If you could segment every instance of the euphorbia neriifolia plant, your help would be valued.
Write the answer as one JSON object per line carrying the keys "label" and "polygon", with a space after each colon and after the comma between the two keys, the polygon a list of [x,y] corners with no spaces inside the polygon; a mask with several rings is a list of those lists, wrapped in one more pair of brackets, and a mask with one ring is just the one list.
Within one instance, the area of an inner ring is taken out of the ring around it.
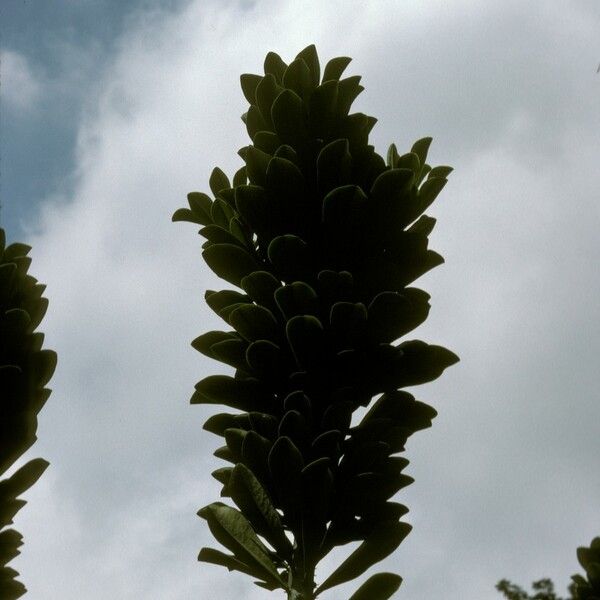
{"label": "euphorbia neriifolia plant", "polygon": [[[37,415],[51,392],[45,388],[55,369],[56,355],[53,351],[42,349],[44,334],[35,331],[46,312],[48,301],[42,296],[45,287],[27,272],[32,261],[27,255],[31,247],[17,242],[6,246],[5,233],[0,227],[0,475],[4,474],[15,462],[36,441]],[[16,513],[25,503],[19,496],[37,480],[49,464],[39,457],[28,462],[9,477],[0,481],[0,598],[10,600],[21,597],[27,591],[21,582],[16,580],[17,572],[6,564],[19,554],[19,548],[22,544],[22,536],[10,526]]]}
{"label": "euphorbia neriifolia plant", "polygon": [[[409,461],[400,455],[410,434],[429,426],[436,410],[399,389],[431,381],[459,359],[451,351],[416,340],[395,342],[427,319],[430,295],[410,284],[444,260],[427,246],[435,220],[423,213],[443,188],[451,167],[431,167],[425,162],[431,138],[419,139],[408,153],[400,155],[392,144],[384,160],[367,141],[376,119],[349,109],[362,89],[359,76],[341,77],[350,59],[342,56],[329,61],[321,74],[316,48],[311,44],[288,65],[272,51],[265,57],[264,75],[242,74],[241,87],[250,107],[242,117],[252,142],[238,152],[245,164],[230,179],[217,167],[208,181],[214,198],[198,191],[188,194],[189,208],[177,210],[172,218],[202,225],[203,258],[216,274],[238,289],[205,292],[208,305],[227,323],[228,331],[209,331],[191,344],[202,353],[234,367],[235,375],[211,375],[198,383],[191,403],[224,405],[236,411],[216,414],[206,421],[205,429],[225,439],[214,455],[231,464],[212,473],[237,508],[218,501],[199,510],[216,539],[231,553],[203,547],[198,559],[250,574],[263,589],[285,589],[288,599],[311,600],[328,589],[354,579],[394,551],[412,528],[401,519],[408,509],[390,499],[413,480],[404,471]],[[352,600],[386,600],[399,588],[401,577],[390,573],[375,574],[352,596]],[[317,585],[314,568],[334,548],[351,542],[360,543],[345,561]],[[369,407],[358,423],[351,421],[354,412]]]}

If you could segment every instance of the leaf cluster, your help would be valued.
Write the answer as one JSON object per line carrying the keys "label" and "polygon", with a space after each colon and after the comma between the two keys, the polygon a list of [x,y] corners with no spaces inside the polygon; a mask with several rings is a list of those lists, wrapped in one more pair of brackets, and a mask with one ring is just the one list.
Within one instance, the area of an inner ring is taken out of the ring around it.
{"label": "leaf cluster", "polygon": [[[431,167],[426,161],[431,138],[419,139],[406,154],[400,155],[392,143],[385,161],[367,141],[376,118],[349,110],[362,89],[359,76],[342,77],[350,59],[342,56],[328,61],[322,74],[316,50],[311,44],[288,65],[272,51],[264,61],[264,75],[242,74],[241,87],[250,106],[242,118],[252,142],[238,153],[245,163],[230,180],[220,168],[214,168],[209,183],[212,195],[194,191],[188,195],[189,208],[178,209],[172,218],[201,225],[204,259],[214,273],[237,288],[205,292],[206,303],[228,324],[228,331],[210,331],[193,340],[193,348],[234,368],[234,376],[211,375],[198,383],[191,403],[224,405],[238,412],[213,414],[203,426],[225,442],[214,454],[230,464],[212,473],[237,509],[217,501],[199,511],[215,537],[231,554],[204,547],[198,558],[252,575],[260,587],[287,590],[289,598],[312,599],[321,592],[359,576],[395,550],[411,528],[400,520],[408,509],[391,498],[413,480],[403,472],[409,461],[400,455],[410,434],[429,426],[437,412],[400,388],[432,381],[459,358],[447,349],[415,340],[396,342],[427,319],[430,295],[410,284],[444,260],[427,246],[435,220],[423,214],[446,183],[450,167]],[[386,573],[372,576],[351,599],[389,599],[401,582],[397,575]],[[336,546],[360,541],[358,548],[318,586],[314,582],[315,565]],[[352,425],[354,411],[371,406],[359,423]]]}
{"label": "leaf cluster", "polygon": [[[53,351],[42,349],[44,336],[36,330],[46,311],[48,302],[42,295],[45,287],[27,272],[32,261],[27,255],[31,247],[17,242],[7,246],[4,230],[0,229],[0,468],[0,475],[5,473],[25,451],[36,441],[37,415],[51,392],[45,388],[55,369],[56,355]],[[22,583],[16,580],[17,572],[7,565],[19,552],[19,548],[22,544],[22,536],[10,526],[16,513],[26,503],[18,497],[37,480],[49,464],[44,459],[33,459],[17,470],[12,476],[0,481],[0,597],[9,600],[22,596],[26,590]]]}
{"label": "leaf cluster", "polygon": [[[577,557],[580,564],[585,571],[585,575],[575,574],[572,578],[572,582],[569,588],[570,597],[564,600],[600,600],[600,537],[595,537],[589,547],[578,547],[577,552]],[[553,582],[549,579],[542,579],[531,584],[535,594],[531,595],[518,586],[503,578],[496,586],[496,589],[502,593],[507,600],[563,600],[556,595]]]}

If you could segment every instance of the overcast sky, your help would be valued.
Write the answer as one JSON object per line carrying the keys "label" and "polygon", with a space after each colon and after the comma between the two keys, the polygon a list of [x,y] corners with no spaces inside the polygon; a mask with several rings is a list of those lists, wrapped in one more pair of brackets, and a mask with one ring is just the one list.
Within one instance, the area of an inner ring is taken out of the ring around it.
{"label": "overcast sky", "polygon": [[[201,429],[211,410],[188,405],[194,383],[206,375],[225,372],[222,366],[198,355],[189,344],[199,333],[223,327],[204,305],[203,290],[224,288],[203,263],[195,227],[169,220],[191,190],[207,191],[210,171],[218,165],[231,175],[243,164],[236,151],[249,142],[240,116],[247,108],[238,83],[241,72],[261,73],[265,53],[276,50],[288,63],[306,45],[315,43],[323,63],[337,55],[353,57],[347,73],[362,75],[365,89],[353,108],[379,118],[371,139],[381,155],[392,141],[406,152],[418,137],[434,136],[429,163],[453,165],[455,172],[429,213],[439,220],[431,244],[447,262],[417,282],[433,296],[430,319],[410,336],[453,349],[462,359],[436,382],[412,390],[440,412],[431,429],[415,434],[406,449],[415,483],[399,494],[414,529],[396,552],[376,569],[394,571],[405,577],[397,599],[500,600],[493,584],[504,576],[526,585],[535,578],[553,576],[561,592],[578,568],[574,550],[600,533],[600,400],[598,391],[600,344],[600,73],[600,3],[596,0],[316,1],[273,0],[128,2],[55,0],[51,2],[6,0],[2,5],[2,156],[2,223],[11,239],[33,244],[33,274],[46,284],[50,307],[41,328],[60,358],[50,398],[39,419],[38,441],[24,459],[43,455],[52,465],[30,492],[16,523],[27,541],[15,564],[33,600],[188,600],[209,597],[219,600],[281,598],[252,585],[250,578],[195,561],[200,546],[216,544],[196,510],[217,498],[220,485],[209,476],[220,464],[212,455],[220,440]],[[356,581],[323,594],[323,600],[347,598],[358,585]],[[316,575],[321,581],[340,561],[346,549],[324,562]]]}

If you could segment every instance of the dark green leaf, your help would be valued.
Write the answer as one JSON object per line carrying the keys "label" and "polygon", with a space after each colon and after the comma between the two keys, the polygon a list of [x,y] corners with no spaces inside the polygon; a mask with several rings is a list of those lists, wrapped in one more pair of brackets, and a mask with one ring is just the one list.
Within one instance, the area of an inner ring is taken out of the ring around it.
{"label": "dark green leaf", "polygon": [[222,375],[215,375],[204,378],[195,387],[196,391],[192,397],[191,404],[221,404],[245,411],[256,410],[268,404],[264,391],[261,385],[255,380],[250,379],[246,380],[235,379],[231,377]]}
{"label": "dark green leaf", "polygon": [[238,511],[221,503],[214,503],[202,509],[198,513],[201,517],[206,519],[215,538],[232,552],[237,559],[250,566],[260,579],[273,583],[276,583],[283,587],[285,586],[278,573],[275,566],[269,556],[267,549],[257,536],[247,519]]}
{"label": "dark green leaf", "polygon": [[[268,165],[272,156],[253,146],[249,146],[245,154],[245,158],[247,173],[250,183],[255,185],[264,186],[266,182],[266,174]],[[244,188],[236,188],[236,202],[239,190]]]}
{"label": "dark green leaf", "polygon": [[361,575],[370,567],[385,558],[395,550],[410,531],[411,525],[399,522],[401,523],[386,523],[375,529],[355,551],[317,588],[316,593],[320,593],[325,590],[351,580]]}
{"label": "dark green leaf", "polygon": [[231,497],[259,534],[264,536],[267,541],[272,544],[279,554],[284,558],[291,556],[291,545],[285,534],[281,520],[268,494],[254,474],[243,464],[237,464],[233,470],[228,486]]}
{"label": "dark green leaf", "polygon": [[426,162],[427,156],[430,145],[432,141],[432,137],[425,137],[420,139],[414,143],[410,151],[414,153],[419,157],[420,163],[423,166]]}
{"label": "dark green leaf", "polygon": [[311,96],[309,102],[309,116],[310,130],[312,135],[317,138],[328,139],[334,127],[337,114],[338,92],[339,83],[336,81],[329,81],[315,88]]}
{"label": "dark green leaf", "polygon": [[284,144],[288,144],[295,148],[302,147],[307,138],[307,130],[302,99],[292,90],[286,89],[275,99],[271,111],[271,115],[276,133]]}
{"label": "dark green leaf", "polygon": [[388,600],[400,587],[402,580],[401,576],[391,573],[379,573],[372,576],[351,596],[349,600]]}
{"label": "dark green leaf", "polygon": [[352,104],[356,98],[364,89],[360,84],[361,76],[352,76],[339,81],[338,94],[338,115],[343,116],[348,114]]}
{"label": "dark green leaf", "polygon": [[328,61],[325,67],[323,77],[323,82],[330,80],[339,80],[345,69],[351,61],[352,59],[348,57],[337,57]]}
{"label": "dark green leaf", "polygon": [[202,253],[206,262],[213,272],[220,277],[233,284],[239,287],[241,279],[254,271],[261,270],[260,264],[245,250],[239,246],[231,244],[215,244],[206,248]]}
{"label": "dark green leaf", "polygon": [[238,306],[229,316],[229,322],[243,338],[251,342],[258,340],[269,340],[277,342],[279,338],[279,331],[277,322],[272,313],[266,308],[262,306],[251,304]]}
{"label": "dark green leaf", "polygon": [[291,349],[300,368],[309,368],[320,364],[321,354],[324,349],[323,346],[324,338],[322,325],[318,318],[308,315],[303,315],[294,317],[287,322],[286,329],[286,335]]}
{"label": "dark green leaf", "polygon": [[315,291],[307,284],[301,281],[296,281],[292,283],[279,288],[274,292],[275,300],[280,311],[286,320],[288,320],[297,315],[310,315],[317,316],[319,307],[318,298]]}
{"label": "dark green leaf", "polygon": [[319,85],[320,79],[320,67],[319,60],[316,48],[313,43],[302,50],[301,52],[297,54],[296,59],[302,59],[308,67],[311,78],[311,83],[313,88]]}
{"label": "dark green leaf", "polygon": [[240,77],[240,81],[243,93],[245,97],[249,104],[256,104],[256,89],[262,79],[261,75],[251,74],[242,74]]}
{"label": "dark green leaf", "polygon": [[348,139],[338,139],[324,146],[317,157],[317,176],[319,189],[322,194],[327,194],[335,188],[342,187],[349,183],[351,176],[351,156],[349,150]]}
{"label": "dark green leaf", "polygon": [[277,307],[275,303],[274,296],[275,291],[281,286],[281,281],[275,278],[272,273],[265,271],[256,271],[243,278],[241,282],[241,286],[251,299],[255,302],[265,307],[274,312]]}
{"label": "dark green leaf", "polygon": [[274,52],[268,52],[265,59],[264,64],[264,70],[265,74],[271,74],[275,76],[276,81],[280,84],[283,82],[283,76],[287,67],[286,63],[282,60],[280,56]]}
{"label": "dark green leaf", "polygon": [[289,64],[283,76],[283,83],[284,87],[298,95],[300,98],[304,99],[308,98],[312,88],[311,81],[311,73],[305,61],[301,58],[297,58]]}
{"label": "dark green leaf", "polygon": [[209,185],[214,195],[217,196],[222,189],[231,187],[231,185],[228,178],[225,174],[219,167],[215,167],[213,170],[209,179]]}

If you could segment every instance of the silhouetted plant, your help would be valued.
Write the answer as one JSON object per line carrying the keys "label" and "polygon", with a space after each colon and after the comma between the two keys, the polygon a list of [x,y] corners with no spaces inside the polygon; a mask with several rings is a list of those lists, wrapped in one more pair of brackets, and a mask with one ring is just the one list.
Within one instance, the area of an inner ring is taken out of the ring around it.
{"label": "silhouetted plant", "polygon": [[[189,208],[176,210],[173,219],[201,224],[204,260],[216,274],[241,290],[206,291],[206,302],[233,329],[205,333],[191,343],[197,351],[234,367],[235,376],[211,375],[198,383],[191,403],[222,404],[241,412],[211,415],[203,427],[226,441],[214,454],[233,465],[217,469],[212,475],[223,485],[221,496],[231,497],[238,509],[217,501],[199,510],[216,539],[232,553],[203,547],[198,559],[251,575],[262,588],[286,590],[288,599],[311,600],[325,590],[354,579],[395,550],[412,528],[400,519],[409,509],[389,499],[414,480],[403,472],[409,461],[400,455],[410,434],[430,426],[436,411],[399,388],[430,382],[459,359],[452,351],[416,340],[392,343],[422,323],[429,313],[429,295],[409,284],[444,260],[426,246],[436,220],[423,214],[444,186],[451,167],[431,167],[425,162],[431,138],[419,139],[403,156],[391,144],[385,161],[367,141],[376,119],[361,113],[348,114],[353,101],[363,89],[358,76],[341,78],[351,58],[339,57],[327,62],[322,77],[316,49],[311,44],[288,65],[273,51],[266,56],[263,75],[242,74],[241,87],[251,107],[242,117],[253,144],[238,151],[245,163],[230,180],[216,167],[208,181],[215,200],[200,191],[188,194]],[[350,600],[386,600],[397,590],[402,579],[393,573],[379,573],[363,584]],[[334,547],[360,541],[358,548],[317,587],[314,568]],[[352,414],[379,396],[357,425],[351,425]]]}
{"label": "silhouetted plant", "polygon": [[[0,438],[0,475],[5,473],[25,451],[36,441],[37,415],[51,392],[45,388],[54,371],[56,363],[56,354],[50,350],[42,350],[44,335],[35,331],[45,313],[48,302],[42,296],[45,286],[38,284],[36,279],[27,273],[31,260],[27,255],[30,249],[27,245],[16,243],[6,246],[4,229],[0,229]],[[26,502],[17,497],[34,484],[49,464],[44,460],[39,458],[31,460],[6,479],[0,481],[0,598],[8,600],[21,597],[26,590],[22,583],[16,580],[17,572],[6,564],[18,555],[23,538],[16,530],[8,528],[17,512]]]}
{"label": "silhouetted plant", "polygon": [[600,600],[600,537],[597,537],[592,540],[590,547],[579,547],[577,550],[578,561],[585,571],[585,576],[577,574],[572,577],[575,588],[575,598],[578,600]]}
{"label": "silhouetted plant", "polygon": [[[564,600],[600,600],[600,536],[592,540],[590,547],[578,547],[577,552],[577,557],[586,574],[585,576],[577,574],[572,577],[572,582],[569,588],[570,597]],[[549,579],[543,579],[532,584],[533,590],[537,593],[531,596],[520,587],[506,580],[501,580],[495,587],[504,595],[507,600],[562,600],[555,595],[553,582]]]}
{"label": "silhouetted plant", "polygon": [[[542,579],[532,583],[532,587],[534,594],[531,595],[520,587],[507,580],[502,580],[496,585],[496,589],[502,593],[507,600],[563,600],[556,595],[553,582],[549,579]],[[572,591],[570,587],[571,597],[565,600],[573,600]]]}

